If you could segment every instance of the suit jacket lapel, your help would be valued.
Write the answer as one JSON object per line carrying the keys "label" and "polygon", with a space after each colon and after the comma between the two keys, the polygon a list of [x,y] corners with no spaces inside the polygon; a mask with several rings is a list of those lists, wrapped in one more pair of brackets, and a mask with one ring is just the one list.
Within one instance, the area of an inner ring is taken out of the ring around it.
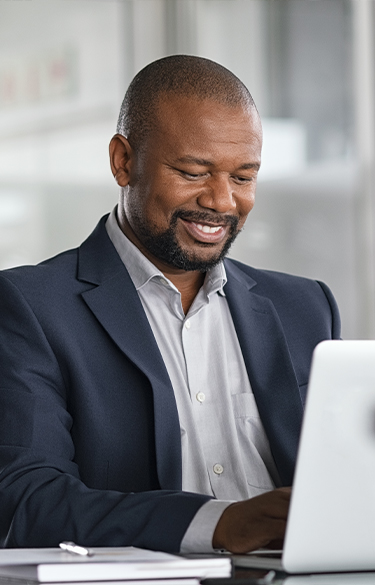
{"label": "suit jacket lapel", "polygon": [[225,262],[228,279],[225,291],[244,358],[252,388],[266,433],[268,437],[281,480],[284,485],[291,485],[293,477],[302,417],[302,407],[298,385],[280,320],[271,301],[267,297],[256,295],[256,282],[230,262]]}
{"label": "suit jacket lapel", "polygon": [[93,233],[79,248],[79,264],[78,279],[94,285],[82,293],[82,297],[103,327],[121,350],[148,378],[152,386],[154,398],[155,433],[158,476],[162,489],[181,489],[182,475],[180,432],[176,402],[169,377],[152,331],[133,283],[105,230],[105,217],[101,221]]}

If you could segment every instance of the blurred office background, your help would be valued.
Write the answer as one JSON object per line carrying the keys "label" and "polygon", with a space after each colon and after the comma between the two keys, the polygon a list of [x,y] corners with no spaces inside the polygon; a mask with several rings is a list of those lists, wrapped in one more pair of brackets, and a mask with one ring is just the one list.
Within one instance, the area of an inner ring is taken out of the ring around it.
{"label": "blurred office background", "polygon": [[80,243],[92,230],[100,216],[116,205],[118,191],[108,164],[108,143],[115,130],[117,116],[125,89],[134,74],[148,62],[171,53],[187,53],[211,58],[231,69],[249,86],[264,122],[264,153],[257,194],[257,202],[246,227],[232,249],[231,256],[256,266],[299,274],[326,281],[340,303],[344,338],[375,337],[374,160],[374,90],[373,67],[375,12],[374,0],[0,0],[0,268],[36,262]]}

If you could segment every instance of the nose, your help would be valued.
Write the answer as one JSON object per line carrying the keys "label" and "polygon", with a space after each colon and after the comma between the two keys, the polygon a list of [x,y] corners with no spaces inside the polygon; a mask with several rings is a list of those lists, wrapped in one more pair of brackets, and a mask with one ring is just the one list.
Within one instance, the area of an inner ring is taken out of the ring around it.
{"label": "nose", "polygon": [[199,194],[197,200],[200,206],[207,209],[213,210],[219,213],[228,213],[233,212],[236,208],[236,202],[234,190],[229,177],[221,176],[212,176],[206,183]]}

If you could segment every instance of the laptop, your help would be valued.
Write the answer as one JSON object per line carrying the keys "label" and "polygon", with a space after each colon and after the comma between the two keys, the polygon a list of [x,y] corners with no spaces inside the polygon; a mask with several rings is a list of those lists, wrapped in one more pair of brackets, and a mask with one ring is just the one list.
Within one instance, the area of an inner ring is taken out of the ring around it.
{"label": "laptop", "polygon": [[314,352],[308,388],[308,392],[283,551],[279,555],[273,551],[258,551],[233,558],[235,566],[267,568],[284,571],[290,574],[357,571],[375,571],[375,341],[359,341],[324,341],[317,346]]}

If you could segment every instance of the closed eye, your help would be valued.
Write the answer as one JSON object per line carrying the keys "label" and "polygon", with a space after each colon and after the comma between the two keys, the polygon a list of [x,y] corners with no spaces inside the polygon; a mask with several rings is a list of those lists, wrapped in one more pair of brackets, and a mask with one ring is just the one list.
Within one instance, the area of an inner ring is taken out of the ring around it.
{"label": "closed eye", "polygon": [[179,170],[179,171],[181,175],[189,180],[193,180],[192,181],[201,179],[201,178],[206,176],[207,173],[190,173],[186,171]]}
{"label": "closed eye", "polygon": [[235,182],[239,184],[245,184],[249,183],[253,181],[253,177],[246,177],[234,176],[232,177]]}

